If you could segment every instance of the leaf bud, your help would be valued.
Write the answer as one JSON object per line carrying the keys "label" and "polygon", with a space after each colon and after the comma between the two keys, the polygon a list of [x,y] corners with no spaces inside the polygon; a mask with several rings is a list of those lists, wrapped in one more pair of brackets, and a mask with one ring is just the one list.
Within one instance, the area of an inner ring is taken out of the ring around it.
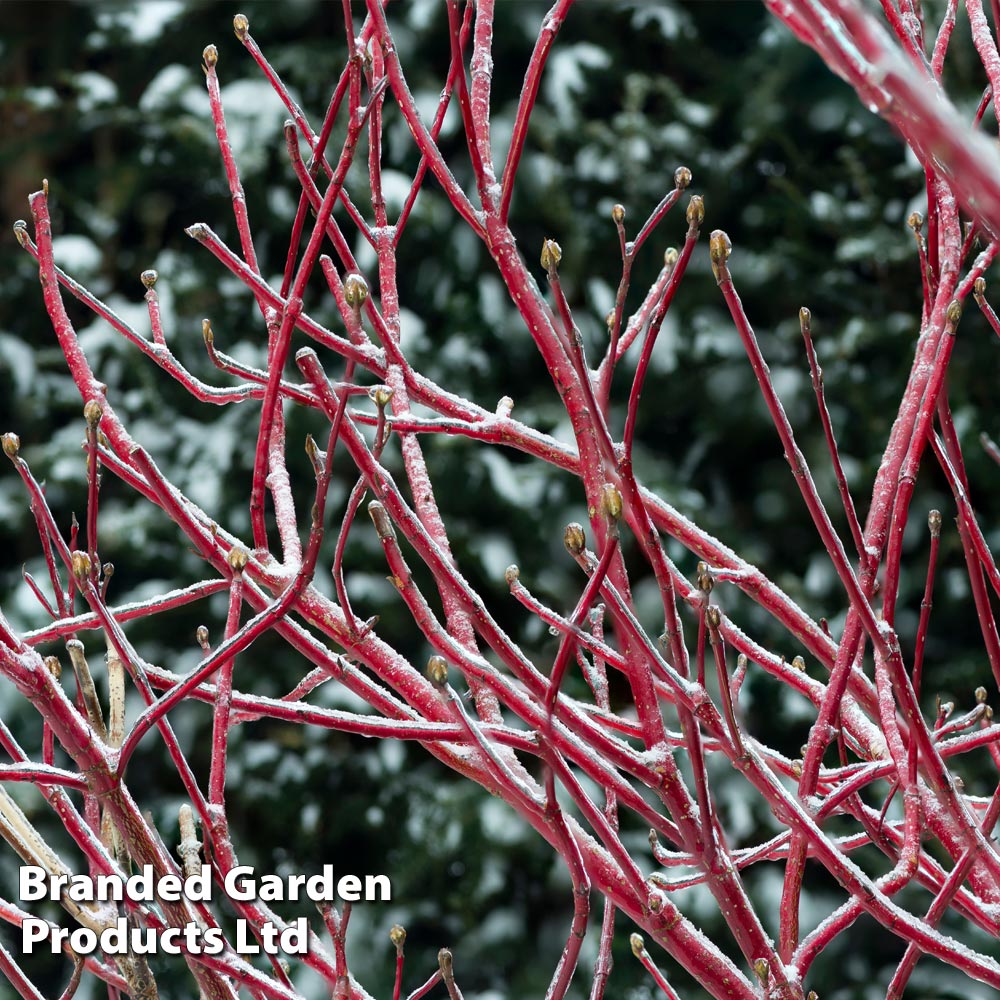
{"label": "leaf bud", "polygon": [[690,184],[692,180],[692,171],[687,167],[682,165],[676,168],[674,175],[675,188],[682,190],[686,189]]}
{"label": "leaf bud", "polygon": [[103,415],[103,409],[100,403],[95,399],[91,399],[84,405],[84,415],[87,425],[92,429],[98,425]]}
{"label": "leaf bud", "polygon": [[614,328],[615,322],[616,310],[612,309],[605,315],[605,323],[610,336]]}
{"label": "leaf bud", "polygon": [[947,720],[953,713],[955,708],[954,702],[946,702],[939,704],[938,710],[940,718]]}
{"label": "leaf bud", "polygon": [[720,608],[716,605],[710,605],[706,610],[706,620],[710,629],[717,630],[721,627],[722,615]]}
{"label": "leaf bud", "polygon": [[796,759],[791,762],[791,769],[793,776],[798,778],[802,776],[803,772],[804,763],[802,759]]}
{"label": "leaf bud", "polygon": [[325,470],[325,455],[318,446],[311,434],[307,434],[305,442],[304,449],[313,467],[314,473],[317,477],[321,476]]}
{"label": "leaf bud", "polygon": [[195,635],[198,645],[203,649],[207,650],[209,643],[209,630],[204,624],[197,627]]}
{"label": "leaf bud", "polygon": [[19,219],[14,223],[13,228],[14,234],[17,239],[20,246],[24,247],[26,244],[28,236],[27,229],[27,224],[25,220]]}
{"label": "leaf bud", "polygon": [[936,538],[940,536],[943,520],[941,512],[933,508],[929,513],[928,518],[928,526],[932,537]]}
{"label": "leaf bud", "polygon": [[615,485],[610,483],[607,483],[602,486],[601,493],[601,512],[610,520],[616,522],[621,519],[623,502],[621,494]]}
{"label": "leaf bud", "polygon": [[20,441],[18,435],[12,432],[9,432],[2,435],[2,447],[4,452],[9,458],[13,459],[17,457],[20,449]]}
{"label": "leaf bud", "polygon": [[347,303],[354,311],[359,311],[366,301],[369,294],[369,288],[366,280],[361,274],[351,273],[344,279],[344,295]]}
{"label": "leaf bud", "polygon": [[89,575],[91,570],[91,562],[88,553],[78,550],[72,552],[71,557],[71,567],[74,577],[81,582],[85,581]]}
{"label": "leaf bud", "polygon": [[711,574],[708,564],[703,561],[699,561],[696,568],[696,582],[699,589],[706,594],[710,593],[714,586],[714,579]]}
{"label": "leaf bud", "polygon": [[249,554],[246,549],[239,545],[234,545],[230,550],[227,556],[227,561],[231,568],[237,573],[242,573],[248,562],[249,558]]}
{"label": "leaf bud", "polygon": [[396,536],[394,527],[384,507],[380,502],[373,500],[368,504],[368,511],[377,533],[381,540],[394,540]]}
{"label": "leaf bud", "polygon": [[52,677],[56,680],[60,680],[62,669],[61,664],[57,656],[52,655],[44,657],[44,664]]}
{"label": "leaf bud", "polygon": [[723,230],[715,230],[711,233],[709,242],[710,257],[714,274],[718,280],[721,266],[723,267],[731,254],[732,246],[730,239]]}
{"label": "leaf bud", "polygon": [[109,561],[102,566],[102,572],[105,579],[109,579],[114,576],[115,569],[114,564]]}
{"label": "leaf bud", "polygon": [[676,264],[679,257],[679,253],[677,249],[673,247],[668,247],[664,253],[664,266],[668,269],[672,269]]}
{"label": "leaf bud", "polygon": [[505,579],[508,585],[512,587],[516,583],[518,582],[520,573],[519,567],[515,564],[509,565],[505,571]]}
{"label": "leaf bud", "polygon": [[686,219],[690,228],[697,228],[701,226],[704,220],[705,209],[703,196],[693,195],[690,199],[686,212]]}
{"label": "leaf bud", "polygon": [[922,229],[924,222],[924,217],[920,212],[914,211],[909,216],[907,220],[908,225],[916,234]]}
{"label": "leaf bud", "polygon": [[800,672],[805,672],[806,668],[804,658],[800,655],[796,655],[792,660],[791,666],[796,670]]}
{"label": "leaf bud", "polygon": [[560,245],[554,240],[546,238],[543,242],[540,258],[541,265],[548,271],[557,268],[561,260],[562,254]]}
{"label": "leaf bud", "polygon": [[249,22],[247,16],[241,13],[237,13],[233,19],[233,27],[236,37],[242,41],[246,38],[249,28]]}
{"label": "leaf bud", "polygon": [[382,409],[387,405],[394,395],[394,390],[387,386],[375,386],[368,389],[368,396],[376,406]]}
{"label": "leaf bud", "polygon": [[632,933],[629,940],[632,952],[636,958],[639,958],[645,950],[644,939],[642,935],[638,933]]}
{"label": "leaf bud", "polygon": [[439,950],[438,959],[439,967],[443,980],[447,983],[454,983],[453,955],[451,951],[445,947]]}
{"label": "leaf bud", "polygon": [[154,269],[146,269],[141,272],[140,279],[143,285],[147,289],[152,289],[158,279],[158,272]]}
{"label": "leaf bud", "polygon": [[769,964],[766,958],[761,957],[754,960],[752,964],[755,974],[762,985],[766,986],[770,978],[770,969]]}
{"label": "leaf bud", "polygon": [[202,321],[202,332],[204,341],[207,347],[211,347],[214,343],[214,333],[210,319],[204,318]]}
{"label": "leaf bud", "polygon": [[946,317],[949,324],[953,327],[957,326],[962,314],[962,302],[957,299],[953,299],[949,304],[946,311]]}
{"label": "leaf bud", "polygon": [[803,333],[807,333],[811,332],[811,312],[808,307],[802,306],[799,311],[799,318],[800,328]]}
{"label": "leaf bud", "polygon": [[819,1000],[819,996],[816,991],[810,990],[807,996],[807,1000]]}
{"label": "leaf bud", "polygon": [[571,522],[565,527],[563,539],[565,546],[570,553],[575,556],[580,555],[583,551],[586,544],[586,538],[585,531],[582,525],[577,522]]}
{"label": "leaf bud", "polygon": [[975,696],[977,703],[982,704],[986,702],[988,695],[987,688],[980,686],[975,689]]}
{"label": "leaf bud", "polygon": [[212,68],[216,66],[218,59],[218,50],[214,44],[209,44],[203,51],[203,60],[208,68]]}
{"label": "leaf bud", "polygon": [[626,216],[626,209],[622,204],[616,203],[613,207],[611,213],[612,219],[616,225],[622,225]]}
{"label": "leaf bud", "polygon": [[406,930],[401,924],[394,924],[390,929],[389,934],[390,940],[396,949],[397,953],[401,953],[406,939]]}

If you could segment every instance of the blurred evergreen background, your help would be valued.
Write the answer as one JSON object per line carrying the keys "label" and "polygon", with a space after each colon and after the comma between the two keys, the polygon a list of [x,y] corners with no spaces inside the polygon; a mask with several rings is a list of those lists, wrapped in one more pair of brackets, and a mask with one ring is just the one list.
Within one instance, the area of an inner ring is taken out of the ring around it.
{"label": "blurred evergreen background", "polygon": [[[659,342],[641,408],[636,464],[644,482],[755,564],[837,634],[845,600],[807,516],[707,263],[707,231],[723,227],[735,243],[730,266],[786,407],[838,526],[847,540],[798,332],[798,307],[808,304],[846,470],[862,516],[911,359],[920,317],[920,278],[906,216],[924,208],[922,176],[890,130],[756,3],[580,0],[562,29],[545,75],[513,206],[513,231],[541,283],[537,254],[544,236],[562,243],[562,278],[592,361],[600,357],[620,266],[611,205],[623,202],[633,234],[685,163],[707,205],[704,236]],[[199,65],[204,45],[216,43],[226,111],[264,274],[281,274],[298,193],[281,136],[286,113],[232,33],[232,14],[244,10],[253,35],[317,126],[345,57],[340,4],[313,2],[6,3],[0,9],[0,193],[7,234],[0,241],[0,430],[15,431],[64,528],[85,510],[82,403],[66,371],[40,297],[36,269],[9,232],[45,176],[50,182],[57,261],[142,332],[149,330],[139,272],[155,267],[169,343],[182,362],[210,382],[226,383],[204,358],[200,319],[211,317],[220,348],[259,365],[266,340],[250,296],[182,231],[203,220],[235,247],[236,233]],[[333,863],[346,872],[388,872],[396,899],[355,909],[349,941],[353,973],[378,997],[392,988],[391,923],[407,926],[407,989],[431,973],[439,946],[453,947],[458,978],[467,998],[541,998],[570,927],[571,886],[550,851],[499,802],[452,776],[416,748],[263,722],[241,727],[232,742],[229,814],[242,862],[285,875]],[[399,271],[404,343],[416,368],[487,407],[511,394],[519,418],[571,441],[557,394],[484,251],[428,181],[401,245]],[[583,517],[583,496],[573,479],[503,451],[452,438],[423,441],[461,569],[538,664],[550,663],[557,642],[508,597],[502,569],[516,561],[532,590],[558,608],[572,608],[582,582],[562,550],[562,525]],[[257,413],[248,405],[218,409],[197,404],[115,333],[70,301],[70,314],[119,414],[174,482],[226,526],[248,536],[247,499]],[[909,657],[926,568],[926,511],[939,506],[946,526],[926,663],[925,711],[938,695],[965,710],[988,673],[945,482],[925,462],[908,531],[898,624]],[[106,475],[102,492],[101,557],[116,564],[111,599],[120,602],[199,579],[198,563],[169,520]],[[996,543],[998,470],[978,447],[979,432],[1000,433],[991,401],[996,341],[971,305],[961,326],[948,385],[981,524]],[[864,918],[817,962],[808,985],[827,1000],[883,996],[901,945]],[[38,627],[46,618],[20,579],[22,565],[44,580],[39,544],[17,476],[0,474],[0,599],[17,627]],[[410,86],[429,115],[444,81],[449,54],[442,0],[393,3],[389,16]],[[358,615],[381,614],[380,633],[419,664],[428,652],[387,581],[380,547],[363,517],[350,537],[348,582]],[[524,71],[546,3],[505,0],[497,5],[492,129],[501,165]],[[146,658],[182,672],[197,662],[196,625],[222,634],[223,598],[128,630]],[[809,726],[808,706],[753,670],[742,697],[749,727],[795,758]],[[131,778],[169,847],[176,844],[180,790],[153,735],[131,764]],[[712,774],[733,847],[758,842],[776,827],[739,777],[718,766]],[[306,666],[278,642],[260,641],[236,665],[240,688],[278,696],[291,688]],[[391,99],[386,103],[385,192],[393,216],[419,159]],[[970,118],[985,82],[960,19],[945,82]],[[685,229],[682,203],[661,226],[634,269],[632,309]],[[654,988],[629,952],[627,923],[620,920],[609,997],[652,997]],[[170,715],[199,775],[207,775],[209,708],[186,704]],[[802,651],[731,587],[717,597],[742,625],[789,658]],[[913,978],[913,997],[987,996],[926,959]],[[776,935],[781,866],[760,864],[745,874],[769,930]],[[38,717],[0,681],[0,711],[31,753],[40,745]],[[726,948],[736,953],[706,892],[691,889],[678,904]],[[301,509],[308,510],[311,476],[298,443],[316,422],[293,414],[288,429]],[[632,553],[638,608],[656,631],[656,586]],[[191,980],[163,959],[153,961],[165,1000],[190,996]],[[842,899],[837,885],[811,869],[814,924]],[[441,143],[456,174],[468,181],[465,148],[452,111]],[[587,996],[601,910],[598,899],[572,996]],[[24,964],[56,996],[69,966],[35,956]],[[15,789],[32,818],[66,848],[40,797]],[[972,793],[993,791],[980,757],[957,765]],[[626,822],[623,836],[645,870],[652,870],[644,827]],[[612,427],[620,434],[632,358],[616,378]],[[305,304],[321,320],[336,325],[333,309],[315,281]],[[341,506],[355,478],[339,455],[331,509]],[[684,997],[703,996],[666,956],[657,956]],[[0,893],[16,900],[16,868],[7,852]],[[353,704],[330,683],[315,698],[328,706]],[[357,205],[368,208],[363,168],[349,182]],[[693,575],[695,558],[671,546],[681,570]],[[323,996],[318,979],[296,979],[309,996]],[[870,872],[890,867],[883,857],[862,856]],[[925,893],[907,890],[905,904],[925,907]],[[356,251],[365,269],[374,261],[359,239]],[[924,3],[931,23],[942,4]]]}

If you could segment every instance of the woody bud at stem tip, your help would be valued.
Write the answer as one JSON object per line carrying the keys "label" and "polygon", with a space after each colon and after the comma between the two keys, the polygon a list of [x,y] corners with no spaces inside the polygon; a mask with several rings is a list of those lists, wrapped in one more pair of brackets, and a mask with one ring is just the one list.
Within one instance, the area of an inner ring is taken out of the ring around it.
{"label": "woody bud at stem tip", "polygon": [[692,180],[692,171],[687,167],[682,165],[676,168],[674,175],[675,188],[682,190],[686,189],[690,184]]}
{"label": "woody bud at stem tip", "polygon": [[84,405],[84,417],[86,422],[91,429],[95,428],[99,423],[103,415],[103,409],[100,403],[95,399],[91,399]]}
{"label": "woody bud at stem tip", "polygon": [[723,270],[732,250],[732,244],[727,234],[721,230],[715,230],[711,233],[709,247],[712,266],[717,282],[721,280]]}
{"label": "woody bud at stem tip", "polygon": [[91,570],[91,562],[87,553],[78,550],[71,553],[71,567],[74,577],[81,582],[87,579]]}
{"label": "woody bud at stem tip", "polygon": [[391,941],[398,953],[402,951],[406,938],[406,929],[397,923],[390,928],[389,935]]}
{"label": "woody bud at stem tip", "polygon": [[698,195],[694,195],[690,199],[686,213],[686,220],[690,228],[699,228],[704,220],[705,209],[704,208],[704,199]]}
{"label": "woody bud at stem tip", "polygon": [[578,522],[570,522],[564,530],[564,545],[570,553],[575,556],[581,554],[584,549],[586,542],[586,537],[584,529]]}
{"label": "woody bud at stem tip", "polygon": [[369,287],[363,276],[354,272],[344,279],[344,294],[347,305],[357,312],[363,306],[369,296]]}
{"label": "woody bud at stem tip", "polygon": [[540,259],[542,267],[549,271],[557,268],[561,260],[562,254],[560,245],[554,240],[550,239],[546,239],[543,243]]}
{"label": "woody bud at stem tip", "polygon": [[246,38],[249,28],[248,18],[244,14],[240,13],[234,16],[233,21],[233,27],[236,37],[242,41]]}
{"label": "woody bud at stem tip", "polygon": [[448,675],[448,670],[447,663],[442,656],[434,655],[429,658],[426,670],[427,676],[431,682],[437,686],[443,686],[447,683]]}
{"label": "woody bud at stem tip", "polygon": [[2,445],[4,453],[10,458],[13,459],[17,457],[20,449],[20,441],[18,435],[11,432],[2,435]]}
{"label": "woody bud at stem tip", "polygon": [[245,569],[249,559],[249,554],[245,548],[238,546],[233,546],[227,556],[227,561],[230,566],[235,572],[240,573]]}
{"label": "woody bud at stem tip", "polygon": [[611,521],[616,522],[621,518],[622,512],[622,497],[618,489],[611,483],[603,485],[601,493],[601,509],[603,514]]}
{"label": "woody bud at stem tip", "polygon": [[395,539],[395,530],[389,517],[383,505],[380,502],[372,500],[368,506],[368,511],[380,539],[384,541]]}
{"label": "woody bud at stem tip", "polygon": [[394,390],[386,386],[377,386],[369,389],[368,394],[370,399],[380,408],[384,408],[392,398],[394,394]]}

